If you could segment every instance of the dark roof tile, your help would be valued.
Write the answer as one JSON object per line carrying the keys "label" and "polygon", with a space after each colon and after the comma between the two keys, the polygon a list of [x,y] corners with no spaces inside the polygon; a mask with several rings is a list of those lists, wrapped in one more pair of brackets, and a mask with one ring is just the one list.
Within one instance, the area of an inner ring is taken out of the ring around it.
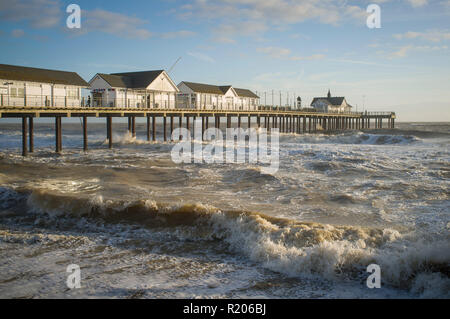
{"label": "dark roof tile", "polygon": [[3,79],[8,80],[25,81],[43,83],[70,85],[85,87],[89,87],[89,84],[84,80],[75,72],[71,72],[54,70],[43,69],[27,67],[10,65],[0,64],[0,78]]}

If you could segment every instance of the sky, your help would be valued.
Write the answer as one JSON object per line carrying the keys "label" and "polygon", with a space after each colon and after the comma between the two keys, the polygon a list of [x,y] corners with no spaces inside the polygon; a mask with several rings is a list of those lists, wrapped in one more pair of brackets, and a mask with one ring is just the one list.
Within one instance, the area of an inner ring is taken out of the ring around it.
{"label": "sky", "polygon": [[[283,104],[297,96],[309,105],[313,97],[326,95],[330,88],[332,96],[344,96],[356,111],[395,111],[400,121],[450,121],[450,0],[234,0],[176,0],[126,1],[0,0],[0,63],[78,72],[87,82],[97,73],[107,73],[163,69],[168,70],[182,57],[169,73],[175,83],[187,81],[247,88],[257,92],[262,102],[279,104],[281,94]],[[81,29],[68,29],[66,21],[70,14],[65,11],[72,2],[81,8]],[[367,6],[377,4],[380,8],[381,28],[368,28],[367,23]]]}

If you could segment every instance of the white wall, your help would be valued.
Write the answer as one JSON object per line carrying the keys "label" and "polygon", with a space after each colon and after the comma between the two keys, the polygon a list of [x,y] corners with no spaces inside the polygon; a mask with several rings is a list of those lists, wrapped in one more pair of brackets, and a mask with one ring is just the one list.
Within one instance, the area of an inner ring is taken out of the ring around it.
{"label": "white wall", "polygon": [[65,85],[56,85],[45,83],[22,81],[15,81],[4,79],[0,79],[1,84],[9,82],[14,84],[8,85],[2,85],[2,94],[0,94],[0,104],[12,106],[29,107],[42,107],[46,106],[65,107],[79,107],[81,104],[81,87]]}

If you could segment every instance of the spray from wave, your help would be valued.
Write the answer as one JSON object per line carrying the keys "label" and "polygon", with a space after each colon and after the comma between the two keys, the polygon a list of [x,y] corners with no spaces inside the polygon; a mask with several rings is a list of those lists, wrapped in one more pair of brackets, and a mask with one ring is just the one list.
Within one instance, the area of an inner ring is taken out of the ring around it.
{"label": "spray from wave", "polygon": [[[89,198],[76,198],[72,196],[51,194],[43,190],[33,190],[27,197],[28,213],[34,213],[40,218],[46,216],[48,223],[67,218],[78,218],[82,217],[100,220],[107,224],[131,224],[155,231],[163,229],[172,233],[173,238],[179,241],[195,241],[199,242],[219,241],[225,244],[229,250],[263,266],[268,269],[292,277],[303,276],[310,277],[319,276],[332,280],[354,280],[362,282],[367,278],[366,268],[371,263],[379,264],[382,270],[383,283],[389,286],[408,290],[426,297],[450,297],[450,241],[444,236],[426,240],[417,238],[413,234],[401,233],[397,230],[366,227],[332,225],[308,222],[303,222],[246,211],[224,211],[211,206],[199,204],[168,205],[149,200],[127,201],[116,201],[96,196]],[[2,193],[9,198],[14,198],[10,191]],[[15,206],[14,202],[10,199],[8,207]],[[17,193],[17,198],[25,195]]]}

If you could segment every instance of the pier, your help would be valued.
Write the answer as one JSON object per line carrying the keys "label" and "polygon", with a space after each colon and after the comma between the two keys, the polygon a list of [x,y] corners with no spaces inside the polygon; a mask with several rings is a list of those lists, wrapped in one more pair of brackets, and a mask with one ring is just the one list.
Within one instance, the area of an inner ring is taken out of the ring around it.
{"label": "pier", "polygon": [[[83,145],[84,151],[88,151],[88,118],[104,118],[106,123],[106,136],[109,148],[113,148],[113,118],[128,118],[128,130],[132,136],[136,137],[136,118],[146,118],[147,141],[156,141],[156,121],[162,118],[163,142],[168,141],[168,136],[172,137],[172,133],[175,128],[176,119],[178,119],[178,127],[184,127],[189,130],[191,126],[191,121],[201,117],[202,133],[210,127],[209,119],[214,117],[214,127],[220,129],[222,125],[222,119],[226,119],[226,128],[231,128],[232,119],[237,119],[237,127],[246,129],[250,127],[272,129],[279,129],[280,133],[291,134],[300,134],[321,132],[326,133],[349,130],[394,128],[396,116],[393,112],[355,113],[331,113],[303,112],[299,110],[268,110],[262,109],[254,111],[168,109],[122,108],[70,108],[64,107],[60,108],[54,107],[33,108],[27,107],[0,107],[0,118],[16,118],[22,120],[22,155],[26,156],[34,151],[34,119],[41,118],[54,118],[55,124],[55,153],[61,153],[63,144],[62,137],[62,118],[73,118],[77,117],[82,119]],[[166,133],[169,128],[169,135]]]}

